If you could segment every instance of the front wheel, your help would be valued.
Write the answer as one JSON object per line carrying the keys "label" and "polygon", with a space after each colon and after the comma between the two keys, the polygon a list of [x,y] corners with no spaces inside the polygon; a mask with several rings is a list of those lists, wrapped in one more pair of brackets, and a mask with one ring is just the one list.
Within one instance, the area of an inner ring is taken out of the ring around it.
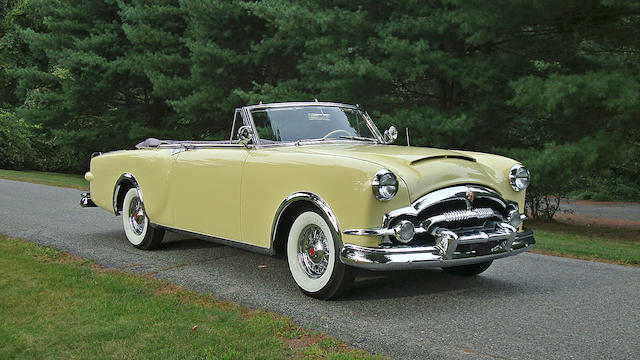
{"label": "front wheel", "polygon": [[336,240],[336,235],[320,212],[314,208],[310,207],[301,211],[291,226],[287,241],[287,258],[290,272],[295,282],[302,292],[311,297],[326,300],[340,296],[352,283],[355,276],[355,269],[345,265],[339,259],[339,249]]}
{"label": "front wheel", "polygon": [[152,227],[145,212],[144,207],[137,188],[132,188],[127,191],[123,202],[122,213],[124,231],[129,242],[138,249],[147,250],[158,248],[164,236],[165,230]]}
{"label": "front wheel", "polygon": [[493,261],[489,261],[485,262],[466,265],[447,267],[442,268],[445,272],[456,275],[461,276],[474,276],[479,274],[483,272],[489,268]]}

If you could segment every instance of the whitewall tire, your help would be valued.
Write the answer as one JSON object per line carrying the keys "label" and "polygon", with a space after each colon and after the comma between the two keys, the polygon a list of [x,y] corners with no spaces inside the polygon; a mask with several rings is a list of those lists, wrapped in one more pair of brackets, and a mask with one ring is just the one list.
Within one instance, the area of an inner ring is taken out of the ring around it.
{"label": "whitewall tire", "polygon": [[302,210],[293,222],[290,228],[287,240],[287,258],[290,272],[295,282],[302,292],[311,297],[322,299],[329,299],[337,297],[347,289],[353,281],[356,270],[345,265],[339,260],[339,250],[335,233],[329,225],[327,221],[317,209],[310,207]]}
{"label": "whitewall tire", "polygon": [[129,242],[138,249],[149,250],[159,247],[165,232],[163,229],[159,229],[152,226],[147,216],[137,188],[131,188],[126,193],[123,201],[122,214],[123,225],[125,234]]}

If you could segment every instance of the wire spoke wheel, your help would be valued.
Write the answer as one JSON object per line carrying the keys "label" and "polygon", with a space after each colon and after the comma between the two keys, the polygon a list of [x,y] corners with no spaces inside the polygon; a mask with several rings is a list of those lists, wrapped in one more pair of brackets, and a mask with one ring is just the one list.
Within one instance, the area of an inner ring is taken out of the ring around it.
{"label": "wire spoke wheel", "polygon": [[318,226],[311,224],[313,225],[307,225],[300,234],[298,241],[298,260],[302,268],[309,277],[314,278],[319,278],[324,274],[328,266],[329,262],[330,251],[325,234]]}
{"label": "wire spoke wheel", "polygon": [[330,299],[340,296],[351,284],[355,275],[354,269],[343,264],[339,257],[340,247],[337,246],[337,232],[332,229],[327,219],[315,207],[308,207],[301,210],[290,227],[286,246],[288,263],[291,275],[302,292],[309,296],[320,299]]}
{"label": "wire spoke wheel", "polygon": [[138,188],[130,188],[125,194],[122,206],[122,220],[125,234],[129,242],[135,247],[139,249],[146,250],[154,249],[159,247],[165,232],[164,230],[153,226],[147,214],[140,194]]}
{"label": "wire spoke wheel", "polygon": [[146,216],[143,208],[139,198],[136,195],[132,200],[129,206],[128,217],[129,223],[132,229],[135,234],[140,235],[143,233]]}

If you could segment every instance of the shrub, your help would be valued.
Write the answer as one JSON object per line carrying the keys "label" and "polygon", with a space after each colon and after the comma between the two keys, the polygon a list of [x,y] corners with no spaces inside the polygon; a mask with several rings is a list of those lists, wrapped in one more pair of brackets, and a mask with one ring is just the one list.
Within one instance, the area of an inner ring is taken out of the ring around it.
{"label": "shrub", "polygon": [[526,209],[533,218],[551,220],[558,210],[560,199],[568,196],[604,200],[632,201],[638,199],[640,192],[638,188],[637,166],[633,161],[637,149],[629,147],[627,142],[604,133],[600,133],[593,137],[586,137],[576,142],[562,144],[548,143],[540,150],[531,148],[506,151],[511,156],[520,161],[531,171],[531,184],[527,191]]}
{"label": "shrub", "polygon": [[21,118],[14,113],[3,111],[0,112],[0,168],[18,169],[18,170],[33,166],[36,158],[35,152],[31,146],[30,138],[34,135],[33,127],[29,125]]}

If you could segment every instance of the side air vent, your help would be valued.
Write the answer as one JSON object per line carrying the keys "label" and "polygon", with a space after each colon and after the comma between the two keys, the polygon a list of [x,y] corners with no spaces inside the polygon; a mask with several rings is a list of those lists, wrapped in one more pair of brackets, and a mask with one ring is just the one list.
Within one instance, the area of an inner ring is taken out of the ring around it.
{"label": "side air vent", "polygon": [[414,165],[421,162],[439,159],[456,159],[474,162],[476,162],[477,161],[473,158],[467,156],[461,155],[434,155],[436,156],[431,156],[412,161],[412,162],[409,164]]}

